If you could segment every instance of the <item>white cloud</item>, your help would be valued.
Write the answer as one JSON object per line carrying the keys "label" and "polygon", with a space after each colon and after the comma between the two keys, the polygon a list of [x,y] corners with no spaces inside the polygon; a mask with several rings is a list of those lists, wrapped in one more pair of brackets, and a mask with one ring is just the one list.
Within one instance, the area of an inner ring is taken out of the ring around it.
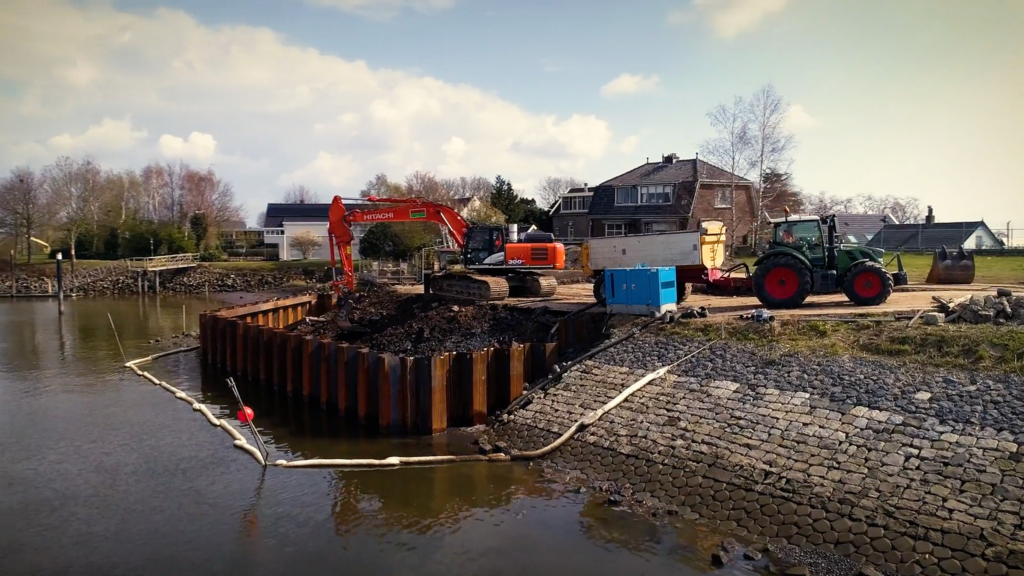
{"label": "white cloud", "polygon": [[640,74],[623,73],[606,84],[601,88],[600,93],[604,96],[609,97],[621,95],[650,92],[656,89],[660,82],[659,77],[655,75],[647,76]]}
{"label": "white cloud", "polygon": [[308,4],[333,8],[377,20],[388,20],[399,14],[402,10],[409,8],[422,13],[433,11],[449,9],[455,5],[455,0],[304,0]]}
{"label": "white cloud", "polygon": [[216,152],[217,143],[212,135],[193,131],[186,140],[169,134],[162,135],[158,141],[158,148],[163,155],[169,158],[198,161],[203,162],[212,160]]}
{"label": "white cloud", "polygon": [[631,135],[620,142],[618,149],[622,154],[630,154],[635,151],[640,139],[639,135]]}
{"label": "white cloud", "polygon": [[[140,167],[158,154],[215,163],[215,169],[232,182],[253,213],[280,194],[280,186],[307,177],[325,194],[351,194],[377,171],[399,179],[412,169],[506,176],[517,185],[557,173],[585,173],[616,152],[608,122],[591,115],[558,116],[530,111],[476,88],[402,71],[371,68],[366,62],[327,55],[309,47],[292,44],[270,29],[236,25],[204,26],[184,12],[160,8],[149,14],[121,13],[106,3],[81,4],[70,0],[10,0],[0,3],[0,80],[17,88],[0,96],[0,172],[29,157],[33,163],[51,161],[55,154],[40,158],[40,145],[56,133],[59,141],[85,141],[85,135],[106,134],[123,148],[117,164]],[[99,131],[80,129],[99,118],[122,118],[131,110],[131,127],[126,120],[101,122]],[[98,153],[98,162],[111,161],[111,154]],[[200,128],[186,137],[183,126]]]}
{"label": "white cloud", "polygon": [[336,155],[320,151],[314,160],[301,168],[278,178],[277,183],[283,186],[287,186],[296,183],[302,183],[315,187],[338,188],[353,184],[361,169],[358,163],[351,155]]}
{"label": "white cloud", "polygon": [[90,126],[82,133],[74,136],[66,132],[48,139],[47,143],[52,151],[63,154],[71,154],[94,155],[125,150],[134,146],[141,140],[147,136],[147,130],[133,130],[131,118],[127,117],[123,120],[114,120],[110,118],[104,118],[99,124]]}
{"label": "white cloud", "polygon": [[819,120],[807,112],[802,105],[796,104],[791,107],[786,116],[784,123],[784,127],[791,132],[801,132],[819,125]]}
{"label": "white cloud", "polygon": [[728,39],[755,28],[767,16],[782,11],[790,0],[692,0],[689,7],[671,12],[668,19],[671,24],[686,24],[700,19],[709,23],[717,36]]}

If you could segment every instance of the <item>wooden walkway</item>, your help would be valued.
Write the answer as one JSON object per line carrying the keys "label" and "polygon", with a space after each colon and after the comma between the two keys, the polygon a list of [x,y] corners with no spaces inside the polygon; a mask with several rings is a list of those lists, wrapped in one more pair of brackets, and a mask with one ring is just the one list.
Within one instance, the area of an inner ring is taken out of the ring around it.
{"label": "wooden walkway", "polygon": [[143,271],[154,271],[192,267],[197,265],[199,255],[195,253],[188,253],[184,254],[180,254],[151,257],[134,258],[125,260],[129,269]]}
{"label": "wooden walkway", "polygon": [[[142,273],[147,272],[194,267],[198,264],[198,254],[189,253],[149,257],[142,257],[113,261],[102,266],[80,271],[68,276],[66,288],[70,290],[129,271],[137,272],[140,276],[139,281],[139,292],[142,293]],[[158,275],[155,279],[158,292],[159,290],[159,280]]]}

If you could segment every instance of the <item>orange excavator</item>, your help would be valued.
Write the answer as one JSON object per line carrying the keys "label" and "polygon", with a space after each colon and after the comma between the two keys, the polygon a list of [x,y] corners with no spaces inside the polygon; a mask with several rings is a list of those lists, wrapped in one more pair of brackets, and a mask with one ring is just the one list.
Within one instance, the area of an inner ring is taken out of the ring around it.
{"label": "orange excavator", "polygon": [[333,282],[334,290],[340,293],[342,286],[352,292],[355,287],[351,244],[354,238],[351,229],[353,223],[401,222],[434,222],[445,228],[460,249],[464,272],[447,269],[424,278],[429,293],[445,296],[483,301],[498,301],[507,298],[511,289],[518,289],[528,296],[549,297],[555,294],[557,282],[554,278],[540,274],[538,270],[562,270],[565,262],[565,248],[549,233],[528,233],[519,238],[518,233],[496,225],[471,225],[456,211],[446,206],[421,198],[380,198],[372,196],[359,201],[383,204],[381,208],[348,211],[337,195],[330,206],[328,231],[330,242],[332,269],[337,270],[335,251],[341,260],[342,278]]}

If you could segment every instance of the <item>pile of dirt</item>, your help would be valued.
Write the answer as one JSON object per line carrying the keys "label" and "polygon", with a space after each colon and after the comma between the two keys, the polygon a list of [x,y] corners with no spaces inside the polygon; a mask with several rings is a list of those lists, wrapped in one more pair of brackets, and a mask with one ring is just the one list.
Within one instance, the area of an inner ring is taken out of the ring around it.
{"label": "pile of dirt", "polygon": [[938,318],[928,319],[930,324],[949,322],[963,322],[973,324],[1024,324],[1024,297],[1013,295],[1012,291],[1006,288],[999,288],[995,295],[987,295],[983,297],[975,295],[950,301],[936,297],[932,297],[941,314],[933,314]]}
{"label": "pile of dirt", "polygon": [[373,350],[409,356],[422,356],[448,352],[469,352],[491,347],[508,347],[514,342],[547,342],[548,334],[559,317],[542,308],[532,309],[518,308],[492,303],[456,303],[425,295],[404,295],[386,287],[380,287],[370,292],[353,295],[347,320],[364,331],[347,331],[339,328],[339,320],[347,316],[339,310],[329,312],[318,321],[304,322],[296,328],[298,332],[365,346]]}

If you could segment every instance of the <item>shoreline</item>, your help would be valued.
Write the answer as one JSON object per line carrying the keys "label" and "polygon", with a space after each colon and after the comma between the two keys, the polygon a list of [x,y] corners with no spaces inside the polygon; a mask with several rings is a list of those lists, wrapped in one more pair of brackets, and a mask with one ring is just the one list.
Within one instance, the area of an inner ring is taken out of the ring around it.
{"label": "shoreline", "polygon": [[[656,513],[675,514],[747,541],[830,552],[881,571],[913,576],[968,573],[995,576],[1024,576],[1024,533],[1019,502],[1024,494],[1024,437],[1017,410],[1004,415],[990,399],[1012,406],[1024,399],[1024,379],[1017,375],[981,375],[959,371],[917,373],[913,367],[874,359],[832,360],[759,357],[757,350],[733,343],[718,343],[710,356],[695,358],[639,392],[548,457],[551,465],[607,488],[620,501],[623,493]],[[638,378],[701,344],[662,333],[635,339],[620,349],[609,350],[568,372],[560,383],[492,429],[488,440],[531,451],[555,439],[582,415],[601,406]]]}

